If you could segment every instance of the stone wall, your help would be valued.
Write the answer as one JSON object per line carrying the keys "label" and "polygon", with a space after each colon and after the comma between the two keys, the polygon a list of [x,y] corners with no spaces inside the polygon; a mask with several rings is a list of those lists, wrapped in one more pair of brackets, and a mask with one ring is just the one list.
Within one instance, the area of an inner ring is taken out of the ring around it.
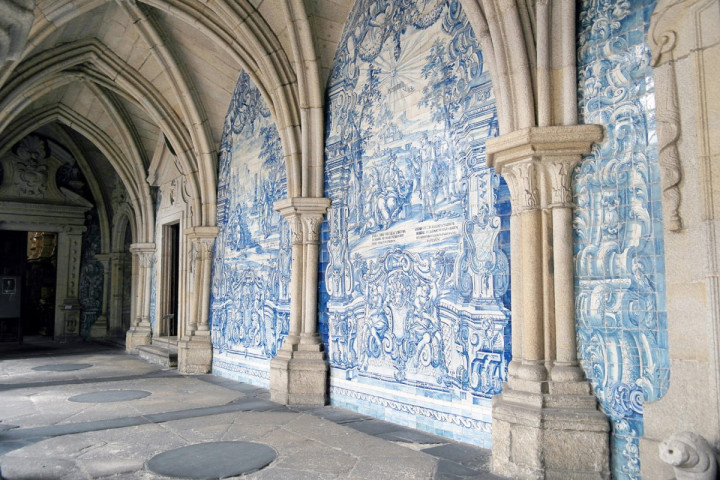
{"label": "stone wall", "polygon": [[578,66],[580,122],[605,126],[606,137],[576,169],[574,185],[575,204],[576,303],[580,359],[603,410],[611,420],[611,468],[616,479],[637,479],[640,474],[638,443],[643,433],[643,404],[662,398],[670,382],[665,285],[664,247],[655,111],[655,93],[647,37],[650,16],[655,5],[653,1],[612,2],[585,0],[580,10]]}
{"label": "stone wall", "polygon": [[320,328],[330,360],[330,403],[374,416],[473,443],[490,446],[490,397],[499,392],[510,360],[509,287],[509,205],[507,188],[501,178],[485,166],[484,139],[497,134],[497,114],[488,69],[459,1],[385,3],[357,1],[344,28],[330,78],[327,103],[325,184],[332,206],[323,228],[320,267]]}
{"label": "stone wall", "polygon": [[216,240],[213,264],[211,302],[211,322],[213,353],[213,373],[265,387],[269,385],[269,359],[275,356],[288,332],[290,301],[289,289],[291,252],[289,226],[273,208],[273,203],[287,196],[286,176],[279,136],[268,107],[257,88],[245,72],[240,75],[226,119],[220,152],[218,182],[218,225],[220,232]]}

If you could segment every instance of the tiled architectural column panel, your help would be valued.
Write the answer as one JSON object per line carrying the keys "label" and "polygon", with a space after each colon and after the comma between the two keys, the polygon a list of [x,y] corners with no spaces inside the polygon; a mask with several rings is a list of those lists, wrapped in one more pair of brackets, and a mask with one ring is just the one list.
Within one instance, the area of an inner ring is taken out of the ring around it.
{"label": "tiled architectural column panel", "polygon": [[80,322],[80,335],[86,339],[90,337],[91,331],[104,311],[104,292],[106,291],[105,268],[103,264],[97,257],[100,252],[100,230],[97,218],[97,212],[94,208],[86,216],[86,230],[83,235],[82,244],[82,253],[79,282],[79,301],[81,309]]}
{"label": "tiled architectural column panel", "polygon": [[269,359],[275,356],[288,333],[290,310],[291,237],[289,224],[272,208],[275,202],[287,196],[286,176],[279,136],[267,105],[247,74],[243,72],[240,76],[227,114],[220,151],[218,182],[218,234],[213,262],[210,313],[211,336],[213,348],[212,373],[265,387],[269,387]]}
{"label": "tiled architectural column panel", "polygon": [[574,180],[576,281],[575,286],[580,360],[603,409],[612,422],[611,463],[614,479],[640,479],[638,442],[643,433],[643,405],[661,398],[667,390],[670,379],[669,367],[661,197],[655,113],[655,97],[647,32],[655,1],[636,0],[631,2],[583,1],[580,12],[578,61],[580,121],[606,126],[606,137],[577,168]]}
{"label": "tiled architectural column panel", "polygon": [[419,2],[390,2],[381,16],[374,1],[357,1],[344,29],[330,77],[327,104],[325,185],[332,205],[323,229],[320,268],[320,326],[330,360],[330,403],[374,416],[476,444],[490,446],[490,397],[499,392],[510,360],[509,291],[509,193],[502,179],[485,165],[484,140],[497,134],[497,112],[487,65],[459,1]]}

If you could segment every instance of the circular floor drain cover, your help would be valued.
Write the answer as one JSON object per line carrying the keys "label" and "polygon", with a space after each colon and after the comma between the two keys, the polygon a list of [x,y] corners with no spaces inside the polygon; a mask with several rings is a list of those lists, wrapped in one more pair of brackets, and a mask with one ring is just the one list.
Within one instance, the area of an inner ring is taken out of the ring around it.
{"label": "circular floor drain cover", "polygon": [[68,371],[72,371],[84,369],[92,367],[92,364],[54,364],[50,365],[46,365],[33,368],[33,370],[40,371],[53,371],[57,372]]}
{"label": "circular floor drain cover", "polygon": [[105,403],[129,401],[131,400],[140,399],[151,395],[150,392],[139,390],[109,390],[82,394],[71,397],[67,400],[74,402],[87,403]]}
{"label": "circular floor drain cover", "polygon": [[187,479],[218,479],[251,473],[265,467],[275,459],[278,454],[270,447],[259,443],[239,442],[210,442],[183,447],[159,454],[154,457],[147,462],[147,468],[153,472],[164,476]]}

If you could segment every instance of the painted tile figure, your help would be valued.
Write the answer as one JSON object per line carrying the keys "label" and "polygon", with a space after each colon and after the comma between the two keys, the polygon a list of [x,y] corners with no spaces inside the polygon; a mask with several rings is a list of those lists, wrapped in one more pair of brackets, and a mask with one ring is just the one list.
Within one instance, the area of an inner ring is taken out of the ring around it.
{"label": "painted tile figure", "polygon": [[500,391],[510,357],[508,228],[509,194],[499,176],[485,166],[484,139],[497,135],[497,116],[489,71],[458,0],[405,2],[359,0],[350,15],[337,52],[329,86],[326,143],[326,195],[333,199],[323,235],[320,302],[321,327],[329,352],[331,367],[331,402],[467,441],[489,445],[489,398]]}
{"label": "painted tile figure", "polygon": [[274,357],[288,332],[290,265],[290,238],[287,224],[272,207],[275,201],[286,197],[286,178],[279,136],[267,105],[247,74],[243,72],[238,81],[226,119],[220,153],[218,187],[218,224],[220,231],[216,244],[213,265],[211,308],[212,339],[214,352],[213,373],[264,386],[268,383],[269,367],[267,359]]}
{"label": "painted tile figure", "polygon": [[640,0],[619,3],[602,0],[587,0],[582,2],[579,30],[579,80],[580,110],[584,122],[608,125],[606,139],[577,169],[575,178],[576,284],[579,353],[584,368],[604,411],[609,415],[612,424],[611,461],[614,479],[636,479],[640,477],[639,438],[643,433],[643,403],[660,399],[667,390],[669,382],[669,361],[664,283],[663,241],[654,99],[654,86],[646,37],[650,14],[655,6],[654,1]]}

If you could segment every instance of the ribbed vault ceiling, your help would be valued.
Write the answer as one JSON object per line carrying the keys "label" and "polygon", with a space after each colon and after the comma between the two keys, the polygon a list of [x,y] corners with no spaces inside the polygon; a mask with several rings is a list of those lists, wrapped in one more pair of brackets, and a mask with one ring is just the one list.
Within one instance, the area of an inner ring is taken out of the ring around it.
{"label": "ribbed vault ceiling", "polygon": [[[196,212],[205,217],[193,219],[194,224],[213,224],[214,216],[216,158],[225,116],[240,71],[244,69],[252,76],[274,113],[286,146],[294,142],[281,127],[298,125],[298,95],[293,64],[295,60],[284,0],[39,0],[35,2],[34,19],[22,55],[0,64],[0,155],[25,135],[38,131],[72,131],[77,135],[76,147],[96,166],[85,175],[94,175],[108,200],[118,178],[124,186],[138,222],[140,237],[133,241],[152,241],[152,226],[140,227],[153,213],[147,170],[157,148],[167,138],[198,202]],[[316,0],[306,3],[322,81],[326,80],[336,45],[352,1]],[[26,0],[11,0],[19,5]]]}

